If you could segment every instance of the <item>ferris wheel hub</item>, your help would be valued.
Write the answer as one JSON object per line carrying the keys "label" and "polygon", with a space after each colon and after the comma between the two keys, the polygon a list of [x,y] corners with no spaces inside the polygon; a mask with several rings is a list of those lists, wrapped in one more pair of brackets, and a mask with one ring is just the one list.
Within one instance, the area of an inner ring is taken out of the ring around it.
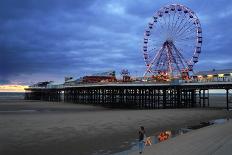
{"label": "ferris wheel hub", "polygon": [[171,40],[166,40],[163,45],[163,46],[172,45],[173,43],[173,41]]}

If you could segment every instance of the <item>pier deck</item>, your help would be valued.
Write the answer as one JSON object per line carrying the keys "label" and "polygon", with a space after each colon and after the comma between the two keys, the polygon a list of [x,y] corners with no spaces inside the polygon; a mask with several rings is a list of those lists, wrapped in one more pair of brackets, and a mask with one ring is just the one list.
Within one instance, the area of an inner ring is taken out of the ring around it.
{"label": "pier deck", "polygon": [[209,83],[184,83],[176,85],[172,84],[141,83],[110,83],[86,84],[82,84],[74,86],[65,86],[61,88],[51,88],[31,87],[26,89],[25,99],[30,100],[59,101],[69,102],[74,103],[87,104],[100,105],[108,107],[127,108],[149,109],[168,108],[189,108],[198,106],[203,107],[209,106],[209,89],[222,89],[226,90],[226,99],[227,103],[226,108],[229,109],[229,90],[232,89],[232,82],[211,82]]}

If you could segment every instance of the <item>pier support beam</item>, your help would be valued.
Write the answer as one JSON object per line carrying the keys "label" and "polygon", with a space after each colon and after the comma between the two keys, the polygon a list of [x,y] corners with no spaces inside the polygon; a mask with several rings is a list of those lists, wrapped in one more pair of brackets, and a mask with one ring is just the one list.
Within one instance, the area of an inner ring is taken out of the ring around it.
{"label": "pier support beam", "polygon": [[227,106],[227,110],[229,110],[229,89],[226,89],[226,100]]}
{"label": "pier support beam", "polygon": [[232,83],[230,84],[212,84],[202,85],[204,84],[197,85],[190,84],[176,85],[171,85],[139,84],[123,85],[125,84],[99,85],[79,85],[74,87],[54,88],[27,88],[25,94],[25,99],[30,100],[54,101],[59,102],[63,101],[67,102],[83,104],[89,104],[105,106],[109,107],[122,108],[128,108],[147,109],[170,108],[190,108],[198,106],[203,107],[209,106],[209,89],[222,89],[226,90],[226,109],[229,110],[230,108],[229,94],[229,90],[232,89]]}

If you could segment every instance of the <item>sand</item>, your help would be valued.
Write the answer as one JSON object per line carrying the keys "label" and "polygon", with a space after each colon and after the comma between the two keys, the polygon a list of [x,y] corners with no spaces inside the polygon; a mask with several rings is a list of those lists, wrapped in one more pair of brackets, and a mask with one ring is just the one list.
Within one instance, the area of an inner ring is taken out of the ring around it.
{"label": "sand", "polygon": [[[232,151],[232,121],[230,121],[224,124],[219,124],[206,127],[196,130],[190,132],[173,138],[163,142],[153,145],[154,146],[145,147],[143,154],[146,155],[231,155]],[[138,151],[135,152],[128,155],[139,155]]]}
{"label": "sand", "polygon": [[202,109],[197,108],[193,109],[170,109],[148,110],[131,110],[109,109],[88,105],[79,105],[63,103],[41,102],[37,101],[9,100],[0,100],[0,154],[3,155],[74,155],[108,154],[129,148],[131,142],[135,141],[138,135],[137,134],[138,128],[141,124],[146,127],[148,136],[163,130],[168,130],[183,127],[194,124],[219,118],[232,118],[232,113],[225,110],[208,108]]}
{"label": "sand", "polygon": [[[226,95],[210,95],[209,99],[210,105],[210,107],[223,108],[225,108],[227,106],[226,99]],[[229,105],[232,109],[232,97],[230,94],[229,99],[229,103],[230,101]]]}

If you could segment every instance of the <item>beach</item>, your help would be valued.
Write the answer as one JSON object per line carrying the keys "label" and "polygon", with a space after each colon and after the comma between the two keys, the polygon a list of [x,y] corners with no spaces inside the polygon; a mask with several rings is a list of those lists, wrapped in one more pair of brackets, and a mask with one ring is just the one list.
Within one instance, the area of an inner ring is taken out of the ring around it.
{"label": "beach", "polygon": [[227,118],[232,118],[232,112],[219,108],[203,108],[181,109],[166,109],[144,110],[131,110],[109,109],[97,106],[74,104],[66,103],[31,101],[2,99],[0,102],[0,154],[9,155],[25,155],[29,154],[38,155],[90,155],[94,154],[97,155],[110,154],[129,149],[131,146],[131,142],[135,142],[138,137],[138,130],[141,125],[145,126],[147,135],[153,135],[164,130],[172,130],[216,119]]}
{"label": "beach", "polygon": [[[226,123],[214,125],[206,127],[196,130],[190,132],[173,138],[162,142],[152,146],[146,147],[145,148],[143,154],[148,155],[202,155],[231,155],[232,150],[231,145],[232,147],[232,121],[227,121]],[[139,151],[128,154],[130,155],[139,155]]]}

